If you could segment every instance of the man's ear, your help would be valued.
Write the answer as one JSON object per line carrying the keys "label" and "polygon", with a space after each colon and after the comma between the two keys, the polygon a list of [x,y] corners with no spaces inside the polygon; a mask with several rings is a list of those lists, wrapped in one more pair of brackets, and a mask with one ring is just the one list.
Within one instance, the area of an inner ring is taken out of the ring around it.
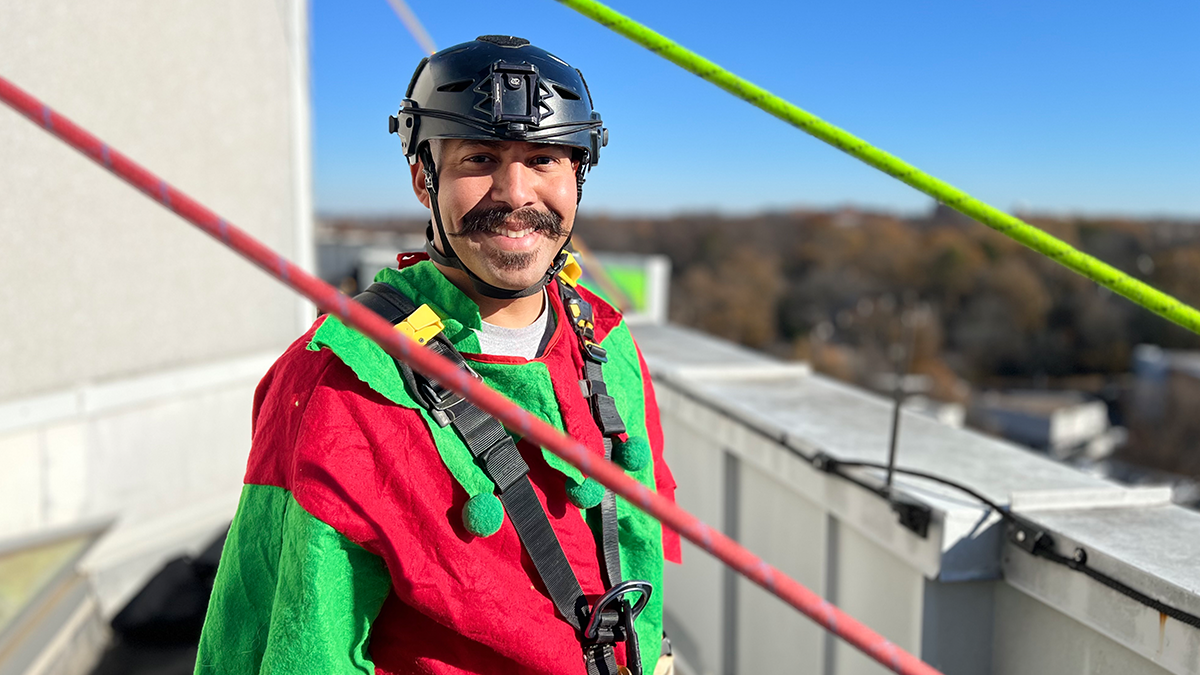
{"label": "man's ear", "polygon": [[430,196],[425,183],[425,176],[422,162],[420,160],[410,165],[413,190],[419,201],[427,208],[431,208]]}

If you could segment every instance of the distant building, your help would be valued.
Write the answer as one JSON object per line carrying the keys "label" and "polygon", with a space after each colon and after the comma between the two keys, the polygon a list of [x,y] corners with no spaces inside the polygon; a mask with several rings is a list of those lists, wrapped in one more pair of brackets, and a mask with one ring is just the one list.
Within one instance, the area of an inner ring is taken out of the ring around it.
{"label": "distant building", "polygon": [[1200,456],[1196,451],[1200,443],[1200,379],[1200,352],[1192,351],[1165,350],[1153,345],[1139,345],[1134,350],[1133,359],[1134,383],[1131,396],[1128,425],[1131,433],[1129,460],[1147,466],[1190,477],[1200,476]]}
{"label": "distant building", "polygon": [[1200,351],[1165,350],[1155,345],[1143,344],[1135,347],[1133,354],[1133,369],[1135,377],[1134,410],[1138,417],[1146,421],[1160,421],[1167,412],[1170,386],[1193,389],[1200,395]]}
{"label": "distant building", "polygon": [[976,398],[971,407],[970,418],[973,426],[993,433],[1015,442],[1045,452],[1058,460],[1081,456],[1097,459],[1109,455],[1124,438],[1124,431],[1111,427],[1106,406],[1102,401],[1093,400],[1078,392],[1066,391],[1017,390],[1004,392],[987,392]]}

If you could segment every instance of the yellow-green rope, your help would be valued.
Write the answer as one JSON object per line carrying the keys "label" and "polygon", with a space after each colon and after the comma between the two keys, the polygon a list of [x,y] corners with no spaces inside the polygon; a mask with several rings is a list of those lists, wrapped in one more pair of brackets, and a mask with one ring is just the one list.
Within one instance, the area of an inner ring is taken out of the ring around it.
{"label": "yellow-green rope", "polygon": [[713,84],[782,120],[932,197],[938,201],[982,223],[1142,306],[1196,333],[1200,333],[1200,311],[1021,220],[979,200],[959,189],[927,173],[728,71],[650,29],[594,0],[556,0]]}

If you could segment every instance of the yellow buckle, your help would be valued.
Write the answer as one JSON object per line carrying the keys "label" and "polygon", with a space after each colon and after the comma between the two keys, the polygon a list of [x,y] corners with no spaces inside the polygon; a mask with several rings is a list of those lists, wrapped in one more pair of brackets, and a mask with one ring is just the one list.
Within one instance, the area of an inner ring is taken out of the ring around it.
{"label": "yellow buckle", "polygon": [[567,252],[567,261],[558,275],[559,279],[570,286],[575,287],[583,272],[581,265],[570,252]]}
{"label": "yellow buckle", "polygon": [[404,320],[395,326],[396,329],[415,341],[419,344],[424,345],[444,329],[444,325],[436,313],[427,305],[423,304]]}

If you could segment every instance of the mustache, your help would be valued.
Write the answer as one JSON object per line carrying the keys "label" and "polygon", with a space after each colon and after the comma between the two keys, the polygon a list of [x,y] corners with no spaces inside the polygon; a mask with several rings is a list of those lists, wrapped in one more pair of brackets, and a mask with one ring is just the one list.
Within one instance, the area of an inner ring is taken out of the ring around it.
{"label": "mustache", "polygon": [[523,229],[530,228],[553,239],[563,237],[568,233],[562,224],[563,220],[561,215],[553,211],[539,211],[530,207],[515,210],[508,206],[495,205],[486,207],[476,207],[462,217],[460,229],[457,233],[450,233],[450,237],[462,237],[477,233],[494,233],[504,229]]}

